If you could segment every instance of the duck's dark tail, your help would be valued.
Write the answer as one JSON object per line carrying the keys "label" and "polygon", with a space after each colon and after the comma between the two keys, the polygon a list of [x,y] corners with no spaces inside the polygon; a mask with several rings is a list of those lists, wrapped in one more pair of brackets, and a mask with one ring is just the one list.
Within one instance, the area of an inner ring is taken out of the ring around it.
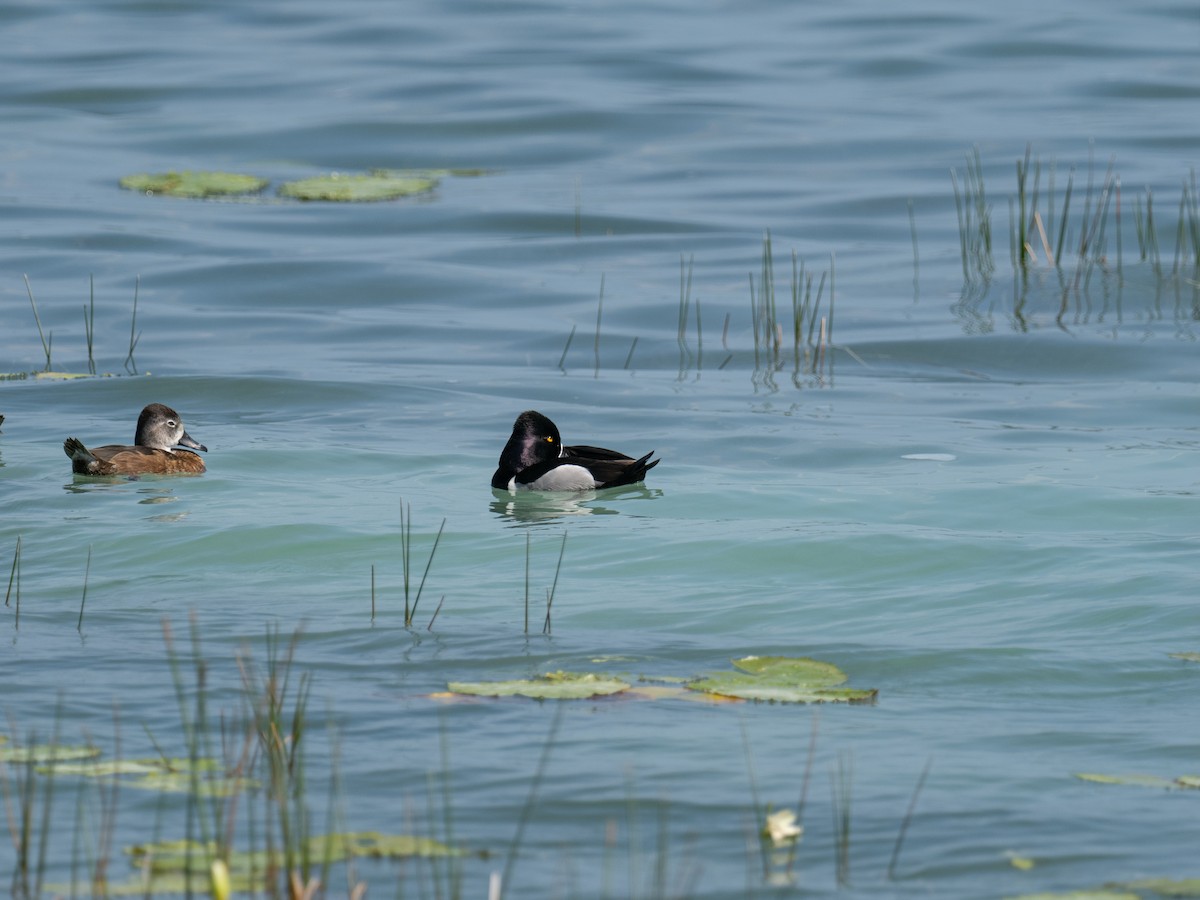
{"label": "duck's dark tail", "polygon": [[94,456],[81,441],[73,437],[69,437],[64,441],[63,448],[66,455],[74,461],[82,463],[91,463],[97,460]]}
{"label": "duck's dark tail", "polygon": [[635,460],[623,461],[616,463],[609,463],[610,469],[614,477],[604,481],[602,487],[611,487],[636,484],[644,481],[646,473],[661,461],[657,459],[651,461],[652,451],[642,457]]}

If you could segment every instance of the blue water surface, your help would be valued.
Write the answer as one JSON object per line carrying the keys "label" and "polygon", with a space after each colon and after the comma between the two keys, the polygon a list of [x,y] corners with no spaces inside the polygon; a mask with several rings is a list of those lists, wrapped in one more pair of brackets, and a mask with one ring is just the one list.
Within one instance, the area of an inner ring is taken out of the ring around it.
{"label": "blue water surface", "polygon": [[[1191,4],[734,3],[227,3],[49,2],[8,4],[0,72],[0,373],[0,573],[12,569],[0,679],[9,742],[93,743],[106,758],[188,755],[176,687],[189,717],[203,692],[215,728],[246,713],[242,673],[299,630],[292,672],[310,677],[306,760],[312,828],[428,834],[487,853],[454,864],[455,889],[429,861],[361,862],[328,889],[487,897],[489,878],[506,872],[506,897],[739,896],[1000,897],[1196,875],[1194,793],[1082,781],[1076,774],[1196,775],[1195,663],[1169,654],[1196,652],[1197,166],[1200,22]],[[874,705],[721,704],[639,696],[571,703],[448,699],[446,684],[585,670],[674,685],[748,655],[810,656],[840,665],[852,686],[879,690]],[[573,498],[494,495],[486,485],[516,413],[533,407],[553,417],[567,440],[662,456],[643,489]],[[209,450],[203,478],[75,481],[61,441],[127,442],[142,405],[168,402]],[[275,194],[284,180],[381,168],[442,171],[432,193],[383,204],[298,203]],[[88,861],[103,807],[92,780],[56,778],[45,877],[60,888]],[[186,794],[120,791],[109,883],[133,877],[120,848],[190,834]],[[185,201],[119,189],[123,175],[184,169],[240,171],[272,179],[257,197]],[[759,843],[767,808],[799,810],[805,831],[791,865]],[[991,242],[986,271],[962,254],[960,226],[980,177]],[[237,845],[263,841],[264,800],[253,791],[233,820]],[[1028,163],[1025,208],[1039,212],[1020,265],[1018,165]],[[820,304],[796,337],[792,293]],[[89,373],[87,316],[94,315],[93,378],[44,377]],[[404,626],[405,574],[411,603],[424,579],[412,628]],[[402,522],[412,522],[406,573]],[[1049,261],[1065,221],[1064,255]]]}

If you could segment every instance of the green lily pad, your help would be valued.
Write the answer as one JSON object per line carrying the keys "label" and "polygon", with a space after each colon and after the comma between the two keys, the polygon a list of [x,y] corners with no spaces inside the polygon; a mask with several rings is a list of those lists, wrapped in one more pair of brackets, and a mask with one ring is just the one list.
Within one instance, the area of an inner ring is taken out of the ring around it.
{"label": "green lily pad", "polygon": [[17,763],[54,764],[54,772],[61,771],[57,763],[77,760],[97,758],[101,752],[98,748],[77,746],[49,745],[13,746],[0,746],[0,762]]}
{"label": "green lily pad", "polygon": [[504,696],[521,696],[537,699],[555,699],[559,700],[582,699],[617,694],[630,688],[630,683],[613,677],[586,673],[553,672],[534,679],[491,682],[450,682],[447,688],[454,693],[481,696],[499,697]]}
{"label": "green lily pad", "polygon": [[288,182],[279,187],[280,196],[307,201],[362,202],[386,201],[429,192],[437,186],[439,179],[424,173],[396,171],[379,171],[366,174],[346,174],[336,173]]}
{"label": "green lily pad", "polygon": [[1170,789],[1179,786],[1177,781],[1157,776],[1139,773],[1124,775],[1110,775],[1098,773],[1075,773],[1075,777],[1081,780],[1096,783],[1114,785],[1128,785],[1155,788]]}
{"label": "green lily pad", "polygon": [[[389,835],[376,832],[347,832],[309,837],[305,855],[314,860],[344,861],[354,857],[395,859],[417,857],[429,858],[465,856],[467,851],[430,838],[417,835]],[[194,876],[208,876],[211,860],[217,851],[216,844],[183,840],[166,840],[134,845],[124,850],[134,867],[157,876],[182,875],[190,869]],[[269,860],[267,850],[231,852],[227,860],[231,878],[236,879],[256,870],[260,873],[266,869]]]}
{"label": "green lily pad", "polygon": [[[189,772],[193,768],[191,760],[186,759],[154,758],[82,762],[57,764],[54,769],[57,775],[78,775],[90,777],[110,777],[124,775],[144,775],[154,773],[166,773]],[[202,758],[196,761],[194,768],[198,772],[215,772],[219,767],[215,760]]]}
{"label": "green lily pad", "polygon": [[[214,759],[200,758],[193,763],[187,759],[148,758],[144,759],[55,763],[53,767],[54,774],[101,778],[113,778],[123,776],[140,776],[122,782],[123,786],[137,789],[173,793],[192,793],[205,797],[231,797],[258,785],[253,779],[220,776],[221,767]],[[38,772],[47,773],[51,768],[47,764],[38,767]]]}
{"label": "green lily pad", "polygon": [[1056,893],[1047,893],[1027,894],[1006,898],[1006,900],[1140,900],[1137,894],[1121,891],[1099,890],[1089,890],[1085,890]]}
{"label": "green lily pad", "polygon": [[187,772],[164,772],[148,773],[139,778],[126,782],[126,786],[137,789],[173,793],[190,793],[202,797],[229,797],[238,795],[249,788],[258,786],[258,782],[252,779],[236,777],[199,777]]}
{"label": "green lily pad", "polygon": [[746,700],[794,703],[842,702],[855,703],[873,702],[878,692],[872,689],[836,688],[848,678],[839,668],[829,663],[807,658],[773,657],[758,657],[752,656],[731,661],[741,671],[722,673],[713,673],[705,677],[691,680],[686,685],[690,690]]}
{"label": "green lily pad", "polygon": [[137,174],[124,177],[119,182],[122,188],[151,194],[190,198],[199,198],[248,194],[260,192],[269,184],[268,180],[254,176],[234,173],[184,170],[186,171],[151,174]]}
{"label": "green lily pad", "polygon": [[1165,897],[1184,898],[1193,898],[1200,897],[1200,878],[1196,878],[1177,880],[1162,878],[1151,878],[1110,886],[1115,888],[1139,891],[1149,891]]}
{"label": "green lily pad", "polygon": [[732,660],[732,664],[741,671],[763,678],[797,684],[804,684],[814,687],[831,687],[845,682],[848,678],[843,671],[833,664],[808,658],[774,657],[749,656],[739,659]]}

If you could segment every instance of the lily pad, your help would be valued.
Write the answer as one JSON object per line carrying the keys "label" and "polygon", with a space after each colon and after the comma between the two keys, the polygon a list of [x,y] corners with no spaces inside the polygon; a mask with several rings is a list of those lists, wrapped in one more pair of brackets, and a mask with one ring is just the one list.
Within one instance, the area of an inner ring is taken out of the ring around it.
{"label": "lily pad", "polygon": [[54,764],[55,772],[59,771],[58,763],[62,762],[96,758],[101,752],[98,748],[78,746],[48,745],[14,746],[0,746],[0,762],[17,763]]}
{"label": "lily pad", "polygon": [[124,177],[119,182],[121,187],[150,194],[189,198],[199,198],[250,194],[262,191],[269,183],[267,179],[243,174],[222,172],[185,170],[153,174],[137,174]]}
{"label": "lily pad", "polygon": [[[55,773],[61,775],[78,775],[92,777],[109,777],[123,775],[144,775],[154,773],[188,772],[192,767],[191,761],[186,759],[154,758],[62,763],[55,766]],[[196,760],[195,769],[199,772],[210,772],[219,769],[215,760],[207,759]]]}
{"label": "lily pad", "polygon": [[740,670],[759,677],[809,685],[813,687],[829,687],[843,683],[848,679],[845,673],[833,664],[808,658],[797,658],[773,656],[769,657],[748,656],[740,659],[732,660],[732,664]]}
{"label": "lily pad", "polygon": [[1200,897],[1200,878],[1196,878],[1177,880],[1162,878],[1151,878],[1111,886],[1118,888],[1139,891],[1149,891],[1164,897],[1183,898],[1193,898]]}
{"label": "lily pad", "polygon": [[455,693],[489,697],[522,696],[537,699],[583,699],[620,693],[630,688],[630,684],[614,677],[587,673],[554,672],[545,674],[534,679],[491,682],[450,682],[447,689]]}
{"label": "lily pad", "polygon": [[[395,859],[415,857],[431,858],[465,856],[467,851],[430,838],[417,835],[389,835],[377,832],[347,832],[328,835],[314,835],[307,840],[305,856],[315,860],[343,861],[354,857]],[[182,875],[190,869],[194,876],[207,875],[217,849],[215,843],[183,840],[167,840],[135,845],[124,849],[132,865],[142,871],[159,876]],[[233,882],[253,871],[264,872],[269,861],[266,850],[236,851],[229,854],[227,864]]]}
{"label": "lily pad", "polygon": [[1165,788],[1180,787],[1177,780],[1162,778],[1158,775],[1145,775],[1137,772],[1131,775],[1106,775],[1095,772],[1076,772],[1075,777],[1082,781],[1091,781],[1099,785],[1133,785],[1137,787],[1161,787]]}
{"label": "lily pad", "polygon": [[[231,797],[259,784],[255,780],[238,777],[227,777],[220,774],[221,766],[213,759],[201,758],[193,762],[187,759],[148,758],[144,759],[101,761],[91,759],[81,762],[56,763],[53,767],[54,774],[102,778],[113,778],[123,776],[140,776],[122,782],[123,786],[137,789],[173,793],[192,793],[205,797]],[[37,771],[45,773],[50,771],[50,765],[41,765]]]}
{"label": "lily pad", "polygon": [[236,777],[209,777],[201,778],[187,772],[153,772],[126,783],[128,787],[145,790],[174,793],[192,793],[196,796],[205,797],[230,797],[238,795],[249,788],[258,786],[258,782],[252,779]]}
{"label": "lily pad", "polygon": [[288,182],[279,187],[280,196],[307,201],[360,202],[374,202],[390,200],[429,192],[437,186],[439,179],[424,173],[393,171],[379,171],[366,174],[348,174],[336,173]]}
{"label": "lily pad", "polygon": [[1122,891],[1098,890],[1089,890],[1085,890],[1056,893],[1046,893],[1028,894],[1007,898],[1005,900],[1140,900],[1139,895]]}
{"label": "lily pad", "polygon": [[773,657],[758,657],[753,656],[731,661],[740,671],[714,674],[690,681],[686,685],[690,690],[746,700],[794,703],[842,702],[853,703],[873,702],[878,692],[872,689],[836,688],[848,677],[839,668],[829,663],[807,658]]}

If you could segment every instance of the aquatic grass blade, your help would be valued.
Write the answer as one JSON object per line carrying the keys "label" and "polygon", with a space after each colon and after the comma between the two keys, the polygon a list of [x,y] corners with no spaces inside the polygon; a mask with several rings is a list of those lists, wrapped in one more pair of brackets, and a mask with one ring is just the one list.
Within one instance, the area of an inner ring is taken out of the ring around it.
{"label": "aquatic grass blade", "polygon": [[43,330],[28,274],[23,275],[23,276],[34,317],[37,329],[42,345],[46,361],[44,371],[50,372],[52,368],[51,361],[51,353],[52,333],[47,337]]}

